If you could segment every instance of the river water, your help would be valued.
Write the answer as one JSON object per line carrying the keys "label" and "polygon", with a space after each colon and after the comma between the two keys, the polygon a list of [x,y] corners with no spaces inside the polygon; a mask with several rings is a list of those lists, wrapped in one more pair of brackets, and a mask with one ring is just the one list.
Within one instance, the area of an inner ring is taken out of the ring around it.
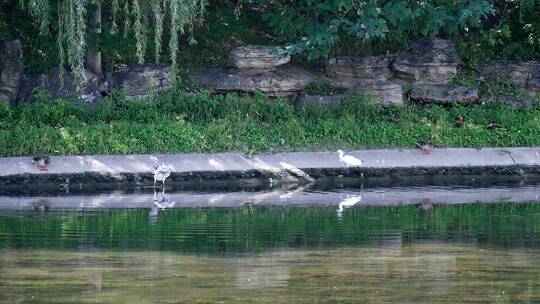
{"label": "river water", "polygon": [[233,207],[176,207],[157,211],[150,208],[51,208],[38,202],[31,208],[0,208],[0,303],[540,303],[540,204],[534,202],[446,203],[440,205],[426,198],[416,203],[388,205],[329,205],[297,206],[293,204],[265,205],[244,204]]}

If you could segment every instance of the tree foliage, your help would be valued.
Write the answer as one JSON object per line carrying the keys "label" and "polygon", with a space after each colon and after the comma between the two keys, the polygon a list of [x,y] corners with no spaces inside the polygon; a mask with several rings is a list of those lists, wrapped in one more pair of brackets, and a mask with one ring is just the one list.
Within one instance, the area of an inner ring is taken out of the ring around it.
{"label": "tree foliage", "polygon": [[[292,53],[307,52],[310,58],[317,58],[326,56],[337,46],[351,43],[357,46],[377,42],[402,44],[408,40],[420,37],[441,36],[450,36],[457,33],[465,34],[482,28],[488,20],[501,20],[517,11],[522,16],[528,14],[537,20],[539,8],[538,0],[521,0],[517,1],[497,0],[434,0],[430,1],[420,0],[411,1],[393,0],[299,0],[295,1],[281,0],[254,0],[252,4],[265,9],[264,17],[273,29],[276,35],[284,41],[296,41],[287,46]],[[539,26],[528,23],[528,32]],[[505,19],[503,24],[516,23],[516,21]],[[535,31],[540,33],[540,27]]]}
{"label": "tree foliage", "polygon": [[[202,22],[209,0],[101,0],[102,12],[102,33],[97,37],[88,21],[96,6],[96,0],[0,0],[0,38],[10,36],[23,38],[26,48],[25,62],[30,71],[42,71],[56,62],[73,71],[81,78],[84,67],[84,53],[94,47],[93,43],[86,45],[87,41],[98,40],[97,46],[103,53],[105,65],[110,69],[113,65],[149,61],[171,61],[175,76],[180,62],[189,62],[190,68],[210,57],[224,59],[228,50],[225,40],[215,40],[216,32],[223,32],[236,43],[245,43],[245,36],[254,34],[273,39],[272,43],[285,44],[290,53],[306,53],[309,59],[323,58],[331,53],[377,53],[396,50],[404,46],[408,40],[426,36],[453,37],[463,59],[499,58],[504,59],[540,59],[540,0],[435,0],[431,1],[367,0],[211,0],[211,14],[218,16],[236,4],[242,14],[236,24],[233,17],[229,20],[209,20],[208,32],[198,32],[199,41],[209,41],[196,47],[190,47],[195,41],[193,31]],[[243,25],[249,16],[256,25],[233,33],[233,28]],[[273,36],[266,35],[267,28],[262,23],[269,24]],[[184,57],[179,57],[179,50],[185,50]]]}
{"label": "tree foliage", "polygon": [[[61,71],[68,66],[75,74],[78,81],[84,80],[84,60],[87,49],[88,28],[92,25],[88,25],[88,17],[93,11],[98,3],[106,7],[109,13],[102,16],[102,23],[106,24],[111,35],[133,36],[136,42],[136,48],[135,52],[139,63],[144,63],[146,54],[148,50],[148,38],[152,36],[154,47],[154,59],[159,61],[163,46],[164,28],[168,22],[169,38],[168,50],[172,61],[173,75],[176,75],[177,57],[177,51],[179,47],[179,36],[186,34],[191,35],[191,43],[195,42],[193,35],[193,28],[197,22],[201,22],[207,5],[206,0],[155,0],[151,1],[137,0],[19,0],[19,5],[25,9],[39,22],[40,34],[45,35],[55,34],[56,38]],[[120,28],[123,24],[123,29],[120,33]],[[58,26],[51,26],[53,22]]]}
{"label": "tree foliage", "polygon": [[494,15],[481,25],[478,31],[466,32],[461,39],[463,43],[461,48],[462,54],[472,62],[484,57],[506,59],[540,59],[540,0],[522,0],[518,1],[494,1]]}

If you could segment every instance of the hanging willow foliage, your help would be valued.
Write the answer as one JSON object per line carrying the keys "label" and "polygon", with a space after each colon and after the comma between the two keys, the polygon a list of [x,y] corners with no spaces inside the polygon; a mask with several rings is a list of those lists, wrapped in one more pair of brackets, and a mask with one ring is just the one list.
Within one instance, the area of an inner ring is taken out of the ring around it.
{"label": "hanging willow foliage", "polygon": [[36,18],[40,23],[40,34],[44,35],[49,33],[50,13],[50,9],[49,0],[27,0],[25,3],[25,0],[19,0],[20,5],[27,9],[32,17]]}
{"label": "hanging willow foliage", "polygon": [[176,82],[178,52],[180,35],[190,35],[190,43],[194,43],[193,30],[195,23],[202,22],[208,0],[157,0],[151,1],[141,0],[19,0],[20,6],[27,10],[39,22],[40,34],[45,35],[50,34],[51,10],[51,1],[56,2],[58,20],[57,35],[56,39],[59,53],[60,76],[62,79],[64,69],[68,68],[74,73],[76,81],[80,83],[85,82],[84,64],[85,60],[88,16],[87,15],[89,5],[101,1],[104,5],[106,1],[110,1],[111,14],[107,14],[108,21],[102,15],[102,22],[110,22],[111,35],[119,35],[119,24],[124,24],[123,35],[128,38],[132,33],[135,38],[136,44],[135,53],[139,63],[144,63],[146,55],[149,35],[150,31],[148,27],[151,19],[154,31],[152,39],[155,46],[154,60],[159,62],[163,46],[163,37],[166,20],[170,20],[169,27],[169,43],[168,52],[172,62],[172,72],[173,82]]}
{"label": "hanging willow foliage", "polygon": [[120,9],[118,0],[112,0],[111,9],[112,13],[111,28],[111,34],[116,35],[118,32],[118,25],[117,16]]}
{"label": "hanging willow foliage", "polygon": [[162,43],[163,26],[164,18],[163,10],[162,5],[162,1],[158,0],[153,1],[153,10],[155,21],[155,34],[154,38],[155,48],[155,63],[159,63],[161,51]]}

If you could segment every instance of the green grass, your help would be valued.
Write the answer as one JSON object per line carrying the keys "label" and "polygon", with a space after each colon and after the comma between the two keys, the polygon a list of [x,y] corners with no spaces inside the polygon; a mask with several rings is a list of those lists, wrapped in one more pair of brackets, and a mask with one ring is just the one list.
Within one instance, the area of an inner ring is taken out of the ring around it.
{"label": "green grass", "polygon": [[[517,111],[503,105],[494,103],[468,108],[464,107],[443,108],[438,106],[393,108],[383,109],[370,104],[365,98],[351,99],[339,108],[310,107],[300,110],[281,101],[269,101],[265,96],[241,97],[236,95],[216,96],[205,94],[190,97],[170,92],[146,102],[125,102],[120,98],[111,98],[98,106],[79,106],[60,100],[49,103],[25,104],[15,108],[0,102],[0,156],[17,156],[41,154],[62,155],[87,154],[116,154],[238,151],[244,153],[307,150],[325,150],[399,147],[404,148],[416,147],[416,143],[432,137],[438,147],[532,146],[540,145],[540,108]],[[456,129],[452,120],[460,116],[465,118],[464,126]],[[491,122],[499,127],[490,130],[486,127]]]}

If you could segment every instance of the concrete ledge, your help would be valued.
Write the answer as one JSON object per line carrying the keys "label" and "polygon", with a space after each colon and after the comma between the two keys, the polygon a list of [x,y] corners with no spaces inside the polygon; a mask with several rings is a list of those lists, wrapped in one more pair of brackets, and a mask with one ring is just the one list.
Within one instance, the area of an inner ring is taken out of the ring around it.
{"label": "concrete ledge", "polygon": [[154,166],[163,163],[171,167],[171,176],[166,182],[172,186],[182,186],[207,184],[226,185],[241,184],[251,186],[296,183],[309,183],[347,178],[360,178],[367,183],[378,180],[384,183],[399,180],[413,180],[424,181],[441,178],[499,178],[506,180],[534,179],[540,177],[540,148],[533,148],[492,148],[480,149],[456,148],[434,149],[430,155],[423,155],[419,149],[407,150],[368,150],[345,152],[363,161],[363,165],[359,167],[348,167],[341,162],[336,152],[305,152],[266,154],[247,157],[237,153],[195,154],[170,154],[111,156],[52,156],[49,171],[40,171],[32,163],[32,157],[0,158],[0,189],[19,187],[52,185],[57,186],[82,187],[87,184],[109,187],[131,185],[152,185]]}

